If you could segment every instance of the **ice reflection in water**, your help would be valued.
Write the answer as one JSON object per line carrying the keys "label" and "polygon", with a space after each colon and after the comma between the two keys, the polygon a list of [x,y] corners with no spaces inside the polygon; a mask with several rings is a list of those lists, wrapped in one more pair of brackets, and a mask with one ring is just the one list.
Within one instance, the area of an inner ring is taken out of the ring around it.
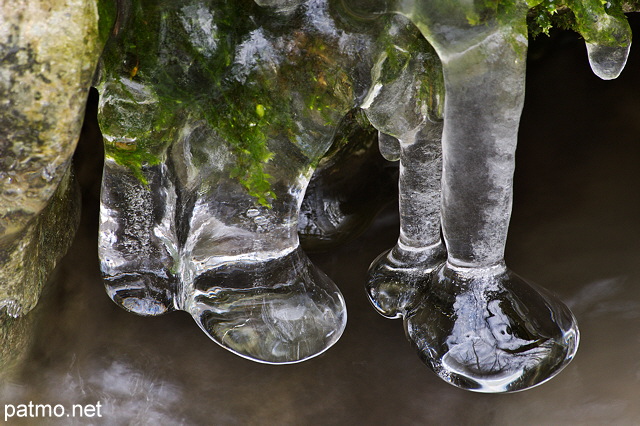
{"label": "ice reflection in water", "polygon": [[535,339],[523,339],[514,334],[510,321],[500,307],[500,301],[492,300],[487,303],[486,310],[475,310],[475,307],[484,302],[477,299],[473,293],[467,293],[456,297],[454,308],[457,318],[451,335],[447,340],[448,352],[443,356],[442,363],[447,369],[462,375],[469,372],[475,375],[482,375],[491,374],[499,383],[503,377],[508,382],[521,375],[524,369],[534,367],[539,360],[545,357],[552,348],[545,338]]}

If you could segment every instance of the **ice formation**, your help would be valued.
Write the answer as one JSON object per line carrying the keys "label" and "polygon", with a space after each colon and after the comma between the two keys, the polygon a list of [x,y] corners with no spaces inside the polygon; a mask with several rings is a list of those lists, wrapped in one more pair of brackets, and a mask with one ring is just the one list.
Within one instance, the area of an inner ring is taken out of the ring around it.
{"label": "ice formation", "polygon": [[[526,389],[548,380],[568,364],[577,350],[579,333],[575,319],[568,308],[554,296],[510,272],[504,263],[504,252],[511,210],[514,160],[519,120],[523,104],[527,40],[526,16],[530,5],[522,0],[502,4],[437,1],[385,2],[384,10],[403,14],[413,22],[433,46],[442,62],[446,94],[442,135],[441,220],[447,259],[442,265],[430,252],[440,245],[433,231],[420,233],[432,237],[408,253],[416,253],[421,246],[430,255],[414,260],[402,255],[404,226],[397,246],[377,259],[371,267],[368,288],[372,303],[383,315],[394,318],[404,317],[407,334],[425,363],[443,379],[459,387],[480,392],[505,392]],[[579,26],[594,35],[586,39],[590,62],[595,73],[604,79],[615,78],[624,66],[630,40],[627,23],[604,13],[603,5],[599,5],[602,14],[581,16],[581,7],[575,7]],[[430,203],[434,197],[433,189],[423,184],[433,177],[425,162],[411,163],[415,156],[404,156],[401,143],[400,209],[404,220],[403,201]],[[357,14],[374,13],[372,3],[363,4],[353,3]],[[409,168],[417,175],[413,182],[402,181],[403,171]],[[415,223],[415,215],[410,214],[407,222]],[[614,31],[613,40],[602,33]],[[586,1],[585,9],[596,7]]]}
{"label": "ice formation", "polygon": [[[426,77],[419,78],[421,62],[413,57],[429,47],[405,18],[389,16],[367,30],[338,27],[324,1],[309,1],[295,11],[253,6],[244,11],[220,1],[198,2],[198,9],[190,2],[131,3],[125,14],[128,18],[106,48],[99,86],[100,95],[99,119],[107,147],[102,192],[99,251],[108,294],[123,308],[142,315],[155,315],[177,309],[187,311],[214,341],[240,355],[260,362],[285,363],[301,361],[324,351],[339,339],[347,320],[343,298],[334,283],[314,266],[298,246],[298,217],[311,232],[322,223],[299,212],[314,165],[340,137],[358,125],[356,107],[363,102],[369,115],[394,108],[396,99],[379,102],[369,91],[374,62],[381,68],[376,77],[400,88],[413,79],[410,91],[428,91]],[[348,219],[339,203],[334,205],[337,225],[343,226]],[[323,219],[333,210],[324,197]],[[204,44],[201,31],[208,28],[211,42]],[[426,120],[420,115],[410,132]],[[407,108],[420,110],[423,106],[415,102]],[[192,26],[193,19],[207,25]],[[399,130],[388,124],[386,132]],[[390,51],[395,57],[384,62]]]}
{"label": "ice formation", "polygon": [[[67,247],[78,212],[68,163],[78,135],[87,91],[102,43],[108,41],[95,79],[100,93],[99,118],[106,150],[102,189],[99,252],[107,292],[118,305],[139,315],[157,315],[174,310],[186,310],[213,340],[240,356],[266,363],[294,363],[321,354],[338,340],[347,322],[343,297],[333,282],[311,263],[299,243],[299,230],[310,247],[320,248],[344,239],[370,220],[388,187],[369,196],[362,181],[351,180],[344,169],[360,165],[377,174],[390,172],[368,155],[377,138],[382,156],[399,163],[400,236],[395,247],[377,257],[370,268],[367,292],[374,307],[387,318],[403,318],[408,335],[424,362],[445,380],[461,388],[485,392],[517,391],[537,385],[556,375],[574,356],[579,340],[574,316],[555,296],[513,274],[504,263],[504,251],[511,209],[514,156],[524,92],[528,12],[532,6],[555,12],[557,7],[569,8],[586,43],[590,66],[603,80],[617,77],[625,65],[632,37],[620,5],[593,0],[553,1],[347,0],[245,0],[241,5],[221,0],[95,1],[69,0],[51,9],[42,1],[33,0],[2,8],[0,90],[3,113],[0,125],[0,308],[17,317],[35,305],[44,278]],[[368,200],[355,209],[347,203],[358,193]],[[309,186],[316,165],[320,171]]]}

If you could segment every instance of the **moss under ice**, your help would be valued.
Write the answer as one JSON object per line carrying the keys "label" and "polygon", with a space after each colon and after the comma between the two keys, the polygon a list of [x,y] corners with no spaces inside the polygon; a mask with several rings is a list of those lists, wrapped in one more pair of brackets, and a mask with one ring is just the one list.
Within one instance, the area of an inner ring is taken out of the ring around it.
{"label": "moss under ice", "polygon": [[[240,41],[236,36],[249,31],[251,23],[239,16],[249,12],[223,2],[217,10],[216,24],[219,32],[225,35],[217,40],[219,44],[212,58],[205,57],[207,53],[192,44],[185,33],[178,30],[180,25],[176,6],[166,2],[150,4],[135,0],[130,3],[129,22],[123,24],[125,28],[116,30],[120,35],[111,40],[103,57],[105,68],[111,75],[105,77],[119,81],[126,78],[145,85],[156,100],[151,126],[144,123],[126,129],[126,133],[118,135],[135,142],[135,147],[110,142],[106,143],[106,154],[116,162],[129,168],[141,181],[146,182],[142,170],[145,165],[159,164],[173,139],[173,130],[185,113],[192,119],[203,119],[233,146],[237,159],[232,173],[262,205],[268,204],[267,198],[274,196],[268,180],[270,176],[264,172],[264,164],[273,157],[267,148],[267,128],[271,126],[281,127],[285,124],[275,112],[276,99],[255,89],[257,85],[244,85],[229,78],[234,49]],[[106,117],[100,122],[104,132],[109,133],[113,124]],[[199,94],[184,89],[198,84],[204,89]]]}
{"label": "moss under ice", "polygon": [[[188,32],[183,30],[179,15],[181,4],[168,1],[146,2],[135,0],[128,1],[128,10],[116,18],[115,0],[100,0],[98,4],[100,15],[99,38],[115,34],[108,43],[103,60],[111,80],[130,79],[151,89],[156,102],[151,125],[133,125],[118,134],[126,139],[136,141],[133,146],[112,141],[106,143],[106,155],[127,168],[144,183],[143,167],[161,163],[182,119],[203,120],[229,144],[235,157],[234,167],[229,172],[261,205],[268,206],[275,196],[266,166],[274,157],[267,144],[271,137],[284,137],[297,144],[291,104],[287,90],[294,83],[307,85],[303,100],[309,114],[314,114],[327,125],[335,126],[342,115],[352,107],[350,103],[352,81],[338,63],[332,66],[331,49],[324,41],[298,31],[296,42],[309,58],[291,57],[283,69],[273,73],[263,72],[247,75],[244,82],[236,79],[234,63],[236,50],[248,33],[270,26],[268,14],[251,0],[238,4],[224,1],[202,2],[215,10],[215,49],[209,51],[193,43]],[[552,27],[576,30],[587,40],[613,45],[627,42],[624,31],[620,32],[626,21],[623,11],[638,7],[638,2],[615,0],[604,4],[599,0],[531,0],[529,4],[528,22],[529,36],[548,34]],[[391,40],[382,40],[387,57],[384,76],[391,79],[406,66],[410,54]],[[498,19],[507,19],[522,3],[515,0],[483,0],[488,16],[497,13]],[[430,99],[443,91],[441,78],[435,74],[425,76],[422,93]],[[616,24],[596,32],[593,24],[594,16],[610,16]],[[481,25],[485,18],[484,13],[477,16],[467,16],[468,22]],[[106,118],[101,123],[104,132],[117,125]],[[205,88],[199,94],[184,88],[198,86]],[[245,19],[248,15],[259,19]]]}
{"label": "moss under ice", "polygon": [[[534,38],[541,34],[549,35],[549,31],[553,28],[565,30],[572,30],[580,34],[587,42],[594,42],[611,46],[627,46],[630,42],[630,34],[626,20],[625,12],[640,10],[640,2],[636,1],[613,0],[609,1],[593,0],[535,0],[528,3],[533,7],[529,10],[528,19],[529,35]],[[614,25],[602,26],[597,23],[604,18],[612,21]]]}
{"label": "moss under ice", "polygon": [[[135,142],[135,148],[110,140],[106,142],[106,154],[116,162],[129,168],[144,183],[143,167],[160,163],[173,139],[172,128],[178,127],[179,121],[188,115],[189,121],[202,120],[232,147],[236,164],[230,172],[261,205],[268,206],[275,195],[271,188],[270,176],[264,168],[274,155],[267,147],[271,137],[284,137],[294,144],[298,143],[289,94],[292,86],[306,87],[302,93],[307,112],[326,125],[336,125],[341,115],[351,107],[351,83],[345,71],[326,56],[335,46],[328,47],[320,40],[302,33],[296,35],[298,57],[286,57],[278,72],[271,72],[265,67],[239,80],[234,62],[237,48],[248,34],[263,27],[248,17],[265,15],[254,2],[249,2],[242,8],[227,2],[215,2],[215,48],[209,52],[194,44],[190,34],[182,29],[180,6],[169,2],[148,3],[136,0],[130,3],[129,19],[110,41],[103,57],[104,67],[108,73],[102,79],[121,82],[125,79],[143,85],[153,99],[152,125],[145,123],[150,114],[124,128],[114,115],[101,118],[103,133]],[[136,98],[125,84],[121,84],[125,97]],[[130,121],[135,113],[126,116]],[[306,57],[302,57],[299,52],[305,52]]]}

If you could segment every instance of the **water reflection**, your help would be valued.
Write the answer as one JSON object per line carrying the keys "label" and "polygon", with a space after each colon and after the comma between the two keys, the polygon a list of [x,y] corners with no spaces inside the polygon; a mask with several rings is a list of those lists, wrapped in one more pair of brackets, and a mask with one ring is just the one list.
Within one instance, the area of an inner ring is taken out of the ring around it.
{"label": "water reflection", "polygon": [[[509,318],[501,309],[499,300],[484,301],[477,299],[473,293],[467,293],[456,297],[454,309],[458,318],[446,343],[449,349],[442,359],[443,365],[448,369],[462,375],[491,375],[495,381],[502,381],[501,377],[507,379],[520,376],[524,369],[533,367],[551,351],[552,343],[542,336],[532,339],[521,338],[515,334]],[[486,304],[486,309],[474,310],[480,304]]]}

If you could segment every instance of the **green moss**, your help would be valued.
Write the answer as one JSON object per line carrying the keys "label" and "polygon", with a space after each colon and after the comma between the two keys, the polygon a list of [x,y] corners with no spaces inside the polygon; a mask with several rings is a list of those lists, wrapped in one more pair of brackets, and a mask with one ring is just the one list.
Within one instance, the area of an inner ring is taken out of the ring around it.
{"label": "green moss", "polygon": [[608,46],[624,47],[629,45],[631,41],[631,32],[625,16],[622,10],[622,5],[620,0],[614,0],[603,3],[599,0],[568,0],[568,5],[574,13],[576,20],[576,29],[584,38],[587,42],[600,44]]}
{"label": "green moss", "polygon": [[421,56],[417,59],[420,63],[418,97],[425,105],[430,118],[436,120],[443,119],[444,82],[441,63],[435,51],[415,25],[409,21],[405,22],[397,33],[390,29],[395,25],[394,18],[390,18],[377,41],[385,56],[381,74],[380,83],[388,84],[400,77],[412,59],[416,61],[416,56]]}
{"label": "green moss", "polygon": [[624,10],[636,10],[637,6],[628,1],[618,0],[605,1],[597,0],[538,0],[529,11],[528,18],[529,36],[536,37],[541,34],[548,35],[551,28],[570,29],[580,33],[586,42],[601,44],[608,46],[627,46],[631,40],[631,32],[624,14]]}
{"label": "green moss", "polygon": [[99,18],[98,26],[99,40],[102,46],[106,43],[110,36],[115,24],[117,13],[117,9],[116,0],[98,0],[97,3]]}
{"label": "green moss", "polygon": [[[264,169],[274,155],[267,147],[271,140],[286,140],[301,147],[304,154],[312,161],[326,149],[310,145],[308,124],[317,134],[319,126],[335,126],[343,114],[353,106],[353,91],[348,69],[337,55],[337,46],[330,46],[320,37],[297,31],[284,32],[297,47],[286,52],[275,70],[268,64],[260,64],[243,74],[238,72],[235,58],[236,50],[253,31],[262,30],[266,37],[277,37],[278,32],[270,33],[268,16],[252,1],[245,1],[241,6],[234,2],[219,1],[201,2],[213,10],[214,37],[207,38],[217,46],[209,50],[193,41],[195,29],[185,30],[183,2],[131,0],[128,20],[109,43],[104,56],[106,75],[103,80],[122,83],[122,97],[129,97],[133,106],[140,94],[131,92],[122,82],[126,79],[143,86],[148,94],[146,102],[135,111],[121,111],[127,117],[118,117],[118,113],[110,113],[101,125],[108,134],[135,140],[149,155],[134,155],[113,150],[108,153],[117,161],[131,168],[138,177],[141,169],[148,161],[159,161],[173,141],[172,128],[179,127],[181,118],[191,121],[204,120],[230,147],[237,160],[229,174],[239,181],[259,203],[268,207],[275,194],[271,189],[271,177]],[[307,109],[292,111],[294,99],[302,100]]]}
{"label": "green moss", "polygon": [[148,165],[156,165],[160,163],[160,158],[150,153],[144,148],[140,148],[136,147],[131,151],[124,149],[119,149],[116,147],[106,145],[106,155],[117,163],[130,169],[136,178],[146,186],[148,185],[148,182],[142,171],[143,166]]}
{"label": "green moss", "polygon": [[541,34],[549,35],[550,29],[555,28],[566,30],[573,30],[575,26],[575,16],[572,10],[565,6],[558,7],[555,1],[545,0],[529,10],[527,20],[529,36],[535,38]]}
{"label": "green moss", "polygon": [[[234,48],[239,41],[236,34],[247,32],[247,20],[240,17],[249,11],[223,1],[216,8],[216,23],[219,32],[226,35],[218,40],[219,45],[212,57],[193,43],[179,21],[178,6],[171,2],[147,2],[131,0],[128,20],[116,38],[110,41],[104,56],[105,67],[109,75],[105,78],[117,81],[127,78],[146,87],[155,99],[153,105],[139,107],[157,109],[150,115],[144,113],[136,124],[136,112],[130,112],[127,129],[110,133],[135,140],[138,145],[135,150],[107,149],[107,154],[117,162],[130,168],[136,176],[144,182],[141,170],[145,164],[157,164],[173,139],[172,129],[176,127],[178,117],[187,112],[192,120],[204,119],[229,142],[238,158],[237,164],[232,173],[262,205],[268,205],[267,198],[274,195],[269,189],[269,175],[263,172],[264,164],[272,157],[267,148],[265,127],[277,120],[268,114],[272,100],[265,94],[256,93],[248,87],[228,78]],[[135,102],[136,96],[125,88],[123,92]],[[109,133],[110,123],[101,123],[104,132]],[[118,114],[112,114],[113,120],[118,120]]]}

